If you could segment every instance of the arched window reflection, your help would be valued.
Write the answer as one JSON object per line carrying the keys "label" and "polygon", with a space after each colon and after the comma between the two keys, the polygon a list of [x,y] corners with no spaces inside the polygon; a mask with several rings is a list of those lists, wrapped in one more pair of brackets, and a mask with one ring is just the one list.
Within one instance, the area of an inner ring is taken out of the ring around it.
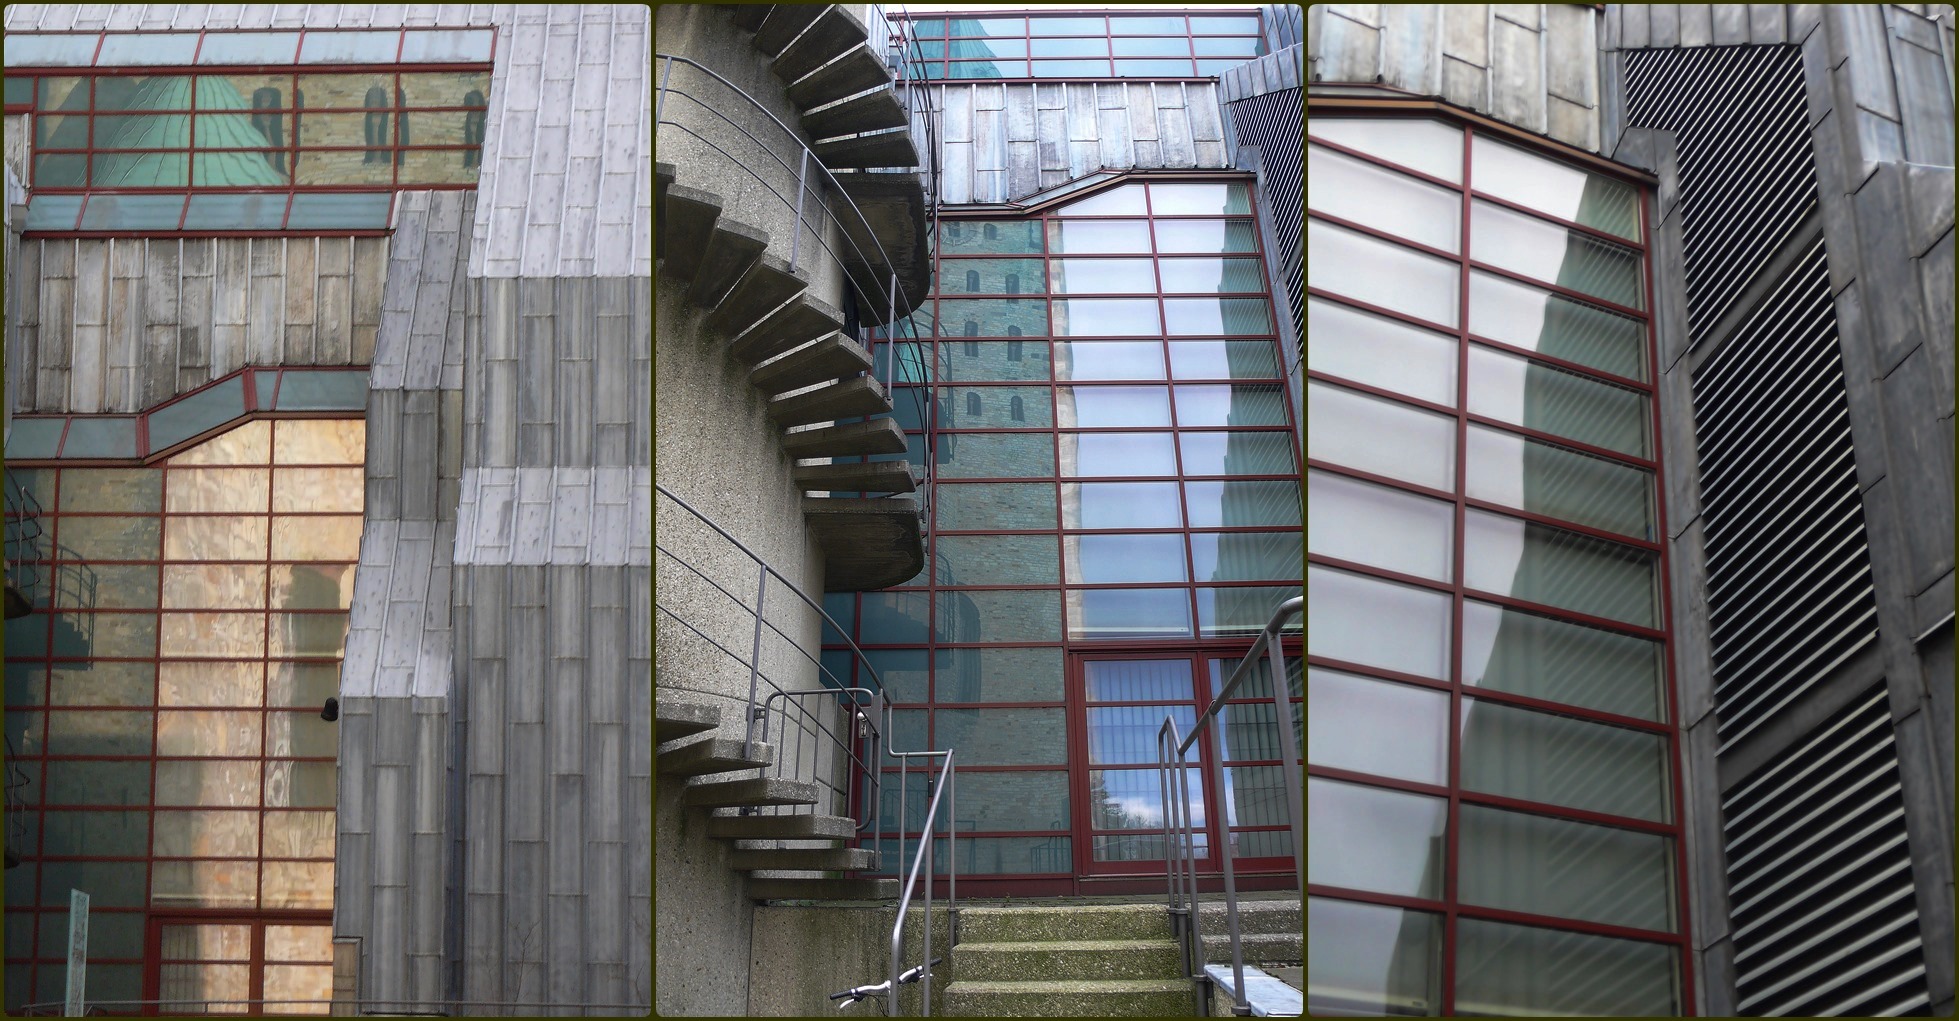
{"label": "arched window reflection", "polygon": [[1010,416],[1013,421],[1025,421],[1024,405],[1022,397],[1016,396],[1010,400]]}
{"label": "arched window reflection", "polygon": [[[464,167],[476,167],[480,165],[481,152],[480,147],[484,141],[486,126],[486,111],[481,109],[471,109],[464,114],[463,141],[467,144],[478,147],[464,150],[462,158]],[[471,107],[480,107],[485,105],[485,98],[480,91],[472,90],[464,96],[463,105]]]}
{"label": "arched window reflection", "polygon": [[977,393],[973,392],[969,392],[966,399],[967,413],[970,417],[977,419],[982,415],[982,408],[981,399]]}
{"label": "arched window reflection", "polygon": [[966,289],[968,293],[978,293],[980,288],[980,276],[978,272],[973,270],[969,270],[965,273]]}

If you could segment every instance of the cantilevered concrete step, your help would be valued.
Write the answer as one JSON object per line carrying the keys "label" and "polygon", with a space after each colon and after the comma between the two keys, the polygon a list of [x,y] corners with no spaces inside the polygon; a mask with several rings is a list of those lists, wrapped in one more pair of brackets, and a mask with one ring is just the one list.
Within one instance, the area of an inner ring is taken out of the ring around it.
{"label": "cantilevered concrete step", "polygon": [[660,226],[666,240],[666,256],[662,273],[677,279],[692,279],[700,268],[701,260],[722,209],[721,196],[698,189],[676,184],[669,187]]}
{"label": "cantilevered concrete step", "polygon": [[816,142],[811,150],[831,169],[855,169],[895,167],[911,168],[919,164],[919,156],[908,128],[899,128],[878,133]]}
{"label": "cantilevered concrete step", "polygon": [[662,743],[714,729],[720,724],[720,711],[717,707],[688,703],[657,702],[656,707],[656,742]]}
{"label": "cantilevered concrete step", "polygon": [[769,402],[768,413],[780,426],[804,425],[891,412],[890,402],[881,384],[867,377],[856,377],[793,396],[776,398]]}
{"label": "cantilevered concrete step", "polygon": [[1187,980],[1159,980],[973,981],[962,978],[945,986],[944,1007],[947,1016],[986,1017],[1153,1017],[1188,1016],[1192,988]]}
{"label": "cantilevered concrete step", "polygon": [[[1296,937],[1303,932],[1302,917],[1302,903],[1295,895],[1281,899],[1242,899],[1238,902],[1241,933],[1274,934],[1288,934]],[[1200,919],[1202,931],[1206,936],[1226,932],[1226,904],[1221,901],[1201,901],[1200,906]]]}
{"label": "cantilevered concrete step", "polygon": [[804,291],[731,342],[730,350],[737,357],[752,364],[757,364],[770,357],[797,347],[840,329],[844,318],[842,312]]}
{"label": "cantilevered concrete step", "polygon": [[888,587],[913,577],[924,567],[923,525],[917,498],[911,494],[872,498],[804,497],[803,510],[810,534],[826,552],[828,567],[825,576],[825,590],[831,592],[861,591]]}
{"label": "cantilevered concrete step", "polygon": [[784,302],[807,288],[808,278],[804,271],[791,269],[787,261],[765,252],[740,279],[731,292],[705,321],[705,328],[726,337],[732,337],[747,329]]}
{"label": "cantilevered concrete step", "polygon": [[893,899],[897,897],[899,884],[896,879],[829,878],[751,878],[748,885],[749,897],[755,900],[868,900]]}
{"label": "cantilevered concrete step", "polygon": [[906,126],[909,122],[908,114],[892,87],[862,94],[841,103],[806,114],[801,119],[802,125],[812,138],[821,139]]}
{"label": "cantilevered concrete step", "polygon": [[772,57],[782,52],[787,45],[831,6],[819,4],[778,4],[772,8],[757,27],[753,43],[755,48]]}
{"label": "cantilevered concrete step", "polygon": [[870,369],[873,363],[870,354],[854,341],[839,332],[795,350],[754,370],[751,374],[751,383],[765,394],[775,395],[852,375]]}
{"label": "cantilevered concrete step", "polygon": [[747,743],[737,740],[721,738],[710,738],[661,752],[658,757],[658,772],[664,776],[696,776],[756,769],[772,764],[773,748],[762,742]]}
{"label": "cantilevered concrete step", "polygon": [[719,4],[715,6],[732,9],[734,26],[753,33],[759,27],[774,6],[769,4]]}
{"label": "cantilevered concrete step", "polygon": [[[838,182],[870,226],[869,232],[851,216],[840,221],[849,240],[839,251],[849,275],[866,293],[886,296],[891,275],[896,272],[899,293],[896,305],[900,315],[928,296],[932,269],[925,222],[927,204],[920,176],[915,173],[878,173],[846,170],[837,174]],[[871,307],[859,309],[860,316],[866,324],[882,325],[889,316],[886,302],[871,302]]]}
{"label": "cantilevered concrete step", "polygon": [[[670,186],[676,182],[677,169],[674,164],[656,161],[656,198],[654,207],[661,216],[665,216],[665,200]],[[656,256],[663,258],[665,250],[666,232],[663,222],[656,234]]]}
{"label": "cantilevered concrete step", "polygon": [[690,807],[720,808],[729,807],[779,805],[813,805],[817,803],[818,790],[816,784],[777,778],[751,778],[693,784],[688,787],[683,796],[683,803]]}
{"label": "cantilevered concrete step", "polygon": [[709,835],[714,838],[736,840],[794,839],[799,840],[848,839],[856,836],[856,824],[851,818],[827,815],[795,814],[791,815],[717,816],[709,820]]}
{"label": "cantilevered concrete step", "polygon": [[853,47],[864,43],[868,35],[867,28],[842,5],[827,5],[806,30],[779,53],[773,64],[773,73],[785,83],[795,81]]}
{"label": "cantilevered concrete step", "polygon": [[808,109],[827,104],[892,81],[890,72],[865,43],[852,49],[841,57],[824,65],[788,87],[787,96],[801,109]]}
{"label": "cantilevered concrete step", "polygon": [[767,248],[769,235],[760,229],[724,218],[716,222],[688,292],[688,299],[699,308],[710,309],[717,307]]}
{"label": "cantilevered concrete step", "polygon": [[878,868],[879,854],[873,850],[854,848],[780,848],[776,849],[736,849],[731,856],[729,867],[736,871],[851,871]]}
{"label": "cantilevered concrete step", "polygon": [[1172,938],[1168,909],[1163,903],[1149,904],[1086,905],[1042,907],[962,908],[960,928],[962,941],[986,943],[1003,942],[1047,942],[1091,939],[1152,940]]}
{"label": "cantilevered concrete step", "polygon": [[908,461],[886,461],[877,462],[810,465],[796,467],[792,471],[792,477],[799,489],[810,491],[888,493],[910,493],[916,490],[916,480]]}
{"label": "cantilevered concrete step", "polygon": [[1178,975],[1181,964],[1179,945],[1173,940],[1081,940],[1064,943],[974,942],[963,940],[953,948],[954,971],[962,981],[1012,981],[1080,979],[1159,979]]}
{"label": "cantilevered concrete step", "polygon": [[792,458],[812,458],[894,453],[906,450],[906,438],[896,420],[885,418],[865,422],[847,423],[810,430],[785,434],[783,440],[785,452]]}

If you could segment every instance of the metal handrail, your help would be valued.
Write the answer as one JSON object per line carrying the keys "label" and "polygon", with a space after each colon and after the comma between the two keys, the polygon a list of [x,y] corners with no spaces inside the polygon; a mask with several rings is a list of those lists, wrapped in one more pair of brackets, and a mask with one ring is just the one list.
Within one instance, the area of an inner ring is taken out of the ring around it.
{"label": "metal handrail", "polygon": [[[922,941],[921,1016],[931,1016],[932,948],[932,853],[941,798],[946,800],[948,818],[954,818],[956,810],[954,750],[938,751],[892,752],[902,763],[912,757],[943,757],[937,784],[921,825],[919,842],[901,894],[891,935],[890,966],[886,1008],[887,1016],[899,1016],[899,979],[901,971],[902,941],[908,908],[917,887],[921,870],[925,871],[923,903],[924,915]],[[948,845],[948,916],[956,906],[956,830],[950,830]],[[904,784],[901,771],[899,849],[902,854],[904,798]]]}
{"label": "metal handrail", "polygon": [[[1165,864],[1173,926],[1187,914],[1187,927],[1182,930],[1183,954],[1195,995],[1202,978],[1204,952],[1198,916],[1194,844],[1185,755],[1203,732],[1215,732],[1215,719],[1264,651],[1271,666],[1271,694],[1280,741],[1280,770],[1284,784],[1299,890],[1305,891],[1305,847],[1300,793],[1299,746],[1292,725],[1289,687],[1281,634],[1288,622],[1304,612],[1304,596],[1294,596],[1280,603],[1250,649],[1194,721],[1190,734],[1178,737],[1173,715],[1166,717],[1158,732],[1160,791],[1165,823]],[[1214,808],[1210,818],[1222,820],[1219,851],[1226,895],[1226,922],[1231,944],[1234,990],[1233,1015],[1250,1015],[1246,992],[1235,875],[1229,837],[1229,806],[1220,804]],[[1214,789],[1221,801],[1225,791],[1220,748],[1207,763]],[[1173,768],[1178,775],[1179,797],[1172,801],[1168,774]]]}
{"label": "metal handrail", "polygon": [[[501,1016],[538,1016],[535,1008],[551,1008],[554,1014],[574,1010],[587,1017],[591,1011],[633,1012],[623,1016],[646,1016],[651,1004],[635,1003],[455,1000],[365,999],[232,999],[175,997],[152,999],[85,999],[83,1014],[92,1016],[105,1009],[118,1014],[144,1012],[150,1008],[160,1008],[166,1014],[188,1013],[187,1008],[201,1005],[203,1014],[220,1014],[211,1007],[223,1006],[241,1009],[221,1012],[245,1014],[253,1007],[287,1005],[357,1009],[364,1015],[387,1016],[484,1016],[478,1007],[522,1011]],[[14,1009],[20,1016],[62,1016],[65,1001],[46,1001],[26,1004]]]}

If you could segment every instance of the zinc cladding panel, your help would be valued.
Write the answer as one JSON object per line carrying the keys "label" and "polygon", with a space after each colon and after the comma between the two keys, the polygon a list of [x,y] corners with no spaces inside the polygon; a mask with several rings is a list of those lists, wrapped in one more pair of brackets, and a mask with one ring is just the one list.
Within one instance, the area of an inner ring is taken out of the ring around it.
{"label": "zinc cladding panel", "polygon": [[1885,685],[1880,681],[1731,791],[1723,799],[1725,850],[1729,861],[1737,1009],[1743,1015],[1810,1016],[1885,1016],[1915,1013],[1929,1004],[1898,760]]}
{"label": "zinc cladding panel", "polygon": [[1718,728],[1724,749],[1751,732],[1876,636],[1876,602],[1851,439],[1842,360],[1823,244],[1818,238],[1727,342],[1694,371],[1693,388],[1701,467],[1701,497],[1705,522],[1709,615]]}

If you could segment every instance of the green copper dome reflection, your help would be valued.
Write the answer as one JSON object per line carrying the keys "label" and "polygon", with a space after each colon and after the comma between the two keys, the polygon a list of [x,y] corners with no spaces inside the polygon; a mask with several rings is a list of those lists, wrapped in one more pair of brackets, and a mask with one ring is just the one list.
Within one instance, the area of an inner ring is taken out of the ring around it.
{"label": "green copper dome reflection", "polygon": [[[127,152],[103,150],[182,149],[191,147],[191,113],[147,113],[159,110],[188,110],[191,106],[191,78],[184,76],[158,76],[137,80],[129,92],[114,104],[128,113],[97,114],[93,186],[103,187],[181,186],[187,184],[184,152]],[[288,176],[262,152],[203,151],[266,147],[285,143],[278,122],[288,115],[251,114],[251,106],[230,81],[213,75],[197,78],[196,173],[199,185],[238,186],[285,186]],[[103,105],[98,83],[98,105]]]}

